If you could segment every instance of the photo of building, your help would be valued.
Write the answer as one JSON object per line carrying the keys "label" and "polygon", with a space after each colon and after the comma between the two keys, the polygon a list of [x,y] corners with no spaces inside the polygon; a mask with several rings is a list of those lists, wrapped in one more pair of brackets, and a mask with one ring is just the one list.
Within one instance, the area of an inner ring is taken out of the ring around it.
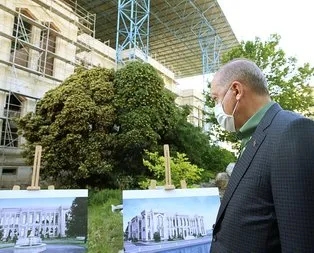
{"label": "photo of building", "polygon": [[85,246],[87,234],[87,190],[42,190],[37,192],[23,191],[0,191],[0,252],[28,252],[52,252],[56,251],[56,247],[59,249],[72,247],[75,253],[83,252],[87,251]]}
{"label": "photo of building", "polygon": [[137,240],[144,241],[150,241],[154,240],[153,236],[156,232],[159,233],[161,240],[165,240],[180,237],[186,238],[189,236],[196,236],[198,235],[205,236],[204,217],[196,215],[192,216],[191,215],[173,214],[161,212],[143,210],[140,215],[133,218],[128,224],[128,239],[136,238]]}
{"label": "photo of building", "polygon": [[22,237],[26,237],[28,233],[41,237],[40,236],[53,238],[54,237],[65,237],[66,224],[70,210],[70,206],[64,207],[60,206],[55,208],[44,208],[46,207],[38,208],[0,208],[0,226],[2,229],[3,237],[13,239],[14,235],[18,234]]}
{"label": "photo of building", "polygon": [[174,252],[179,249],[186,250],[183,252],[201,252],[208,253],[211,241],[212,229],[218,210],[220,203],[218,188],[201,188],[197,189],[180,189],[171,191],[157,190],[145,190],[123,191],[123,220],[124,242],[125,252],[129,253],[138,252]]}

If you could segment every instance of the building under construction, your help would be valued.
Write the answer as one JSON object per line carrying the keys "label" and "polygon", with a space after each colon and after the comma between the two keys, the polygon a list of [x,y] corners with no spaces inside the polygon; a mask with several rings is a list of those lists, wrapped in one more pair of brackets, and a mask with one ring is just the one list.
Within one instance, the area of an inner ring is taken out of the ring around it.
{"label": "building under construction", "polygon": [[[10,187],[14,184],[26,184],[30,181],[31,167],[26,165],[21,156],[21,146],[25,140],[17,135],[17,128],[13,119],[35,111],[37,101],[49,90],[57,86],[66,78],[73,73],[76,66],[83,65],[88,68],[99,66],[107,68],[117,68],[132,60],[141,60],[149,63],[157,69],[163,78],[167,88],[178,94],[176,78],[207,74],[216,70],[219,64],[220,55],[225,51],[238,44],[237,40],[216,0],[71,0],[0,0],[0,141],[0,187]],[[183,96],[178,98],[178,104],[196,101],[194,116],[190,117],[194,124],[201,126],[203,121],[202,106],[193,92],[182,92]]]}

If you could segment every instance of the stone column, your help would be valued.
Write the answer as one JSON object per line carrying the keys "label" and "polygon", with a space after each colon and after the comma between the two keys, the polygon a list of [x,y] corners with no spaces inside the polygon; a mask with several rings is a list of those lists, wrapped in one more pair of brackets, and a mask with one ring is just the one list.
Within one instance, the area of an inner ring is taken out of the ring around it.
{"label": "stone column", "polygon": [[[3,10],[0,10],[0,30],[6,34],[11,35],[13,34],[14,20],[14,16],[11,14]],[[6,38],[2,36],[0,36],[0,46],[1,44],[0,51],[0,58],[6,61],[10,61],[11,40]],[[8,1],[3,1],[6,2],[1,1],[5,6],[11,8],[9,9],[15,10],[15,1],[14,1],[6,0]],[[15,41],[11,42],[14,43],[14,42]]]}
{"label": "stone column", "polygon": [[[30,49],[29,52],[29,68],[30,68],[36,71],[38,70],[38,66],[40,54],[40,52],[36,50],[32,49]],[[31,34],[30,43],[36,46],[36,47],[40,47],[40,41],[41,29],[35,26],[32,26]]]}

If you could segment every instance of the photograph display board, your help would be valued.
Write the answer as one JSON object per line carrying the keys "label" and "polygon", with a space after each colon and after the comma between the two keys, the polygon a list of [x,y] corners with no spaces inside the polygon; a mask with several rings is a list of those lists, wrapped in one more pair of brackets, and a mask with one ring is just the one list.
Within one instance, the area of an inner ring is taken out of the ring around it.
{"label": "photograph display board", "polygon": [[183,252],[187,253],[191,252],[208,253],[212,237],[212,229],[220,204],[218,188],[199,188],[197,189],[180,189],[168,191],[162,190],[137,190],[123,191],[123,221],[124,243],[124,249],[126,253],[141,252],[165,252],[170,253]]}
{"label": "photograph display board", "polygon": [[62,252],[81,253],[87,251],[86,241],[87,237],[87,204],[88,190],[42,190],[38,191],[8,190],[0,191],[0,253],[25,253],[30,252],[34,253],[39,252],[51,253]]}

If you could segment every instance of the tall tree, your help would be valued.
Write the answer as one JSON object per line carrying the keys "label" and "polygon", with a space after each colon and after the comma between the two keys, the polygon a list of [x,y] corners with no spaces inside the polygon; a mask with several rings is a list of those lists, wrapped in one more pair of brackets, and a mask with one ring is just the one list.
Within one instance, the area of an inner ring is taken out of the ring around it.
{"label": "tall tree", "polygon": [[[27,140],[24,153],[31,165],[33,157],[35,146],[39,144],[43,146],[42,162],[42,178],[51,180],[60,187],[84,187],[89,186],[102,188],[107,187],[113,188],[118,187],[123,188],[138,187],[137,183],[152,173],[143,164],[144,149],[162,152],[163,144],[170,144],[172,152],[186,153],[191,162],[204,169],[205,182],[213,171],[217,171],[218,166],[212,166],[214,160],[207,136],[198,128],[187,122],[188,109],[178,107],[175,102],[175,95],[164,87],[163,79],[151,65],[138,62],[131,62],[116,72],[100,68],[89,70],[78,69],[75,73],[56,88],[47,92],[39,103],[35,114],[29,113],[18,121],[19,130]],[[230,157],[222,162],[227,166]]]}
{"label": "tall tree", "polygon": [[[225,63],[236,58],[246,58],[255,62],[262,70],[265,74],[272,99],[280,104],[285,109],[301,113],[307,116],[313,116],[313,112],[310,108],[314,106],[314,100],[311,87],[309,85],[311,79],[314,75],[314,68],[307,63],[303,64],[303,66],[298,66],[296,57],[287,57],[285,52],[279,46],[281,36],[274,34],[270,36],[269,40],[264,42],[258,37],[253,41],[242,41],[239,47],[232,49],[222,57],[222,62]],[[209,121],[214,124],[212,132],[216,132],[219,139],[234,142],[238,141],[237,140],[234,134],[230,134],[220,129],[212,113],[210,113]],[[213,107],[213,102],[210,98],[209,92],[206,96],[206,102],[208,107]]]}
{"label": "tall tree", "polygon": [[58,87],[47,92],[37,105],[37,109],[35,114],[30,113],[18,120],[18,124],[20,131],[27,140],[24,155],[27,157],[30,164],[32,163],[35,145],[39,144],[43,146],[41,175],[45,179],[51,179],[60,186],[79,187],[106,185],[111,170],[113,166],[112,153],[115,144],[114,139],[114,134],[112,130],[116,117],[114,105],[112,105],[114,97],[114,89],[113,84],[114,72],[110,70],[100,68],[96,68],[91,70],[86,70],[78,69],[76,73],[71,76]]}
{"label": "tall tree", "polygon": [[164,142],[170,144],[171,148],[171,155],[175,155],[175,152],[184,153],[192,164],[194,164],[203,169],[201,176],[201,182],[206,182],[215,177],[216,172],[224,171],[226,167],[229,163],[234,162],[236,159],[233,153],[218,146],[214,144],[209,141],[208,136],[203,130],[198,127],[196,127],[187,121],[187,117],[190,113],[190,109],[188,106],[184,106],[181,111],[181,114],[175,128],[166,135]]}
{"label": "tall tree", "polygon": [[86,237],[87,235],[87,198],[85,197],[77,197],[73,200],[70,211],[68,214],[68,218],[69,217],[66,223],[66,233],[67,237],[75,237],[79,236]]}
{"label": "tall tree", "polygon": [[142,163],[144,148],[152,151],[157,149],[161,139],[167,132],[174,128],[177,120],[176,116],[179,112],[174,100],[174,95],[164,87],[164,81],[154,68],[150,64],[138,62],[131,62],[121,69],[117,71],[114,84],[116,92],[115,99],[115,105],[117,109],[117,123],[120,128],[117,137],[118,146],[115,159],[118,163],[117,167],[116,176],[121,177],[130,176],[137,177],[145,174],[147,170]]}

